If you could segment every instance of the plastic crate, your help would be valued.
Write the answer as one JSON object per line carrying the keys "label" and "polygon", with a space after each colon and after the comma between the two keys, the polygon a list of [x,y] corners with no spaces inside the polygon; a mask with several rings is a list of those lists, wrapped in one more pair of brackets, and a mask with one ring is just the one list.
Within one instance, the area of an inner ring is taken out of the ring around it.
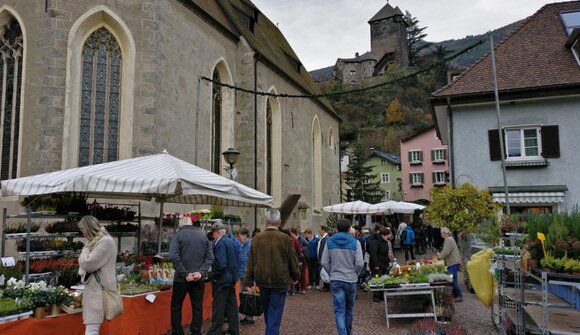
{"label": "plastic crate", "polygon": [[515,309],[516,308],[516,304],[515,301],[512,300],[506,296],[499,296],[499,302],[502,307],[507,308]]}
{"label": "plastic crate", "polygon": [[574,287],[578,283],[570,283],[554,281],[550,281],[548,289],[552,293],[560,298],[570,304],[575,305],[576,310],[580,310],[580,291],[578,288],[574,289]]}

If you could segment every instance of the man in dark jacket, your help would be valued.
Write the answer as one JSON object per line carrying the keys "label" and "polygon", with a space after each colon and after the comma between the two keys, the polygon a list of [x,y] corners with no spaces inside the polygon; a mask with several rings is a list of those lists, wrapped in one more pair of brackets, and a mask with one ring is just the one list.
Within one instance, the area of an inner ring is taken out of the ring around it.
{"label": "man in dark jacket", "polygon": [[214,262],[212,265],[212,325],[207,334],[210,335],[221,335],[225,316],[227,318],[229,327],[228,334],[239,335],[239,329],[238,306],[235,288],[238,277],[239,264],[237,249],[233,240],[226,236],[226,226],[218,221],[213,224],[211,228],[213,239]]}
{"label": "man in dark jacket", "polygon": [[260,289],[260,299],[264,312],[266,327],[266,335],[275,335],[279,334],[288,285],[292,282],[296,284],[300,278],[300,270],[297,256],[290,237],[277,229],[281,220],[280,212],[276,209],[270,209],[266,214],[265,222],[266,226],[265,230],[253,238],[247,263],[244,279],[244,285],[250,294],[253,290],[254,281]]}
{"label": "man in dark jacket", "polygon": [[171,315],[172,335],[183,335],[182,320],[182,305],[186,295],[189,294],[190,301],[193,313],[192,321],[190,325],[191,334],[197,335],[201,334],[202,317],[202,307],[205,281],[204,280],[205,276],[209,270],[214,259],[211,243],[199,227],[199,221],[193,223],[190,217],[182,217],[179,222],[179,229],[170,242],[169,256],[175,270],[171,301]]}

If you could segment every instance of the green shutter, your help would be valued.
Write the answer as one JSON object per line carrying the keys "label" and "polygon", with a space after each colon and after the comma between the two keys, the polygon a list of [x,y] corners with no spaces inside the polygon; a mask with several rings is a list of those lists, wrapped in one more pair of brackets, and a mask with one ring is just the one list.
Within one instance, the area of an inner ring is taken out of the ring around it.
{"label": "green shutter", "polygon": [[424,184],[424,173],[420,173],[420,178],[421,184]]}
{"label": "green shutter", "polygon": [[422,163],[423,159],[423,151],[421,151],[423,150],[419,151],[419,161],[421,161]]}
{"label": "green shutter", "polygon": [[443,149],[443,159],[446,160],[447,160],[447,149]]}
{"label": "green shutter", "polygon": [[411,162],[412,160],[412,153],[410,150],[408,153],[408,161]]}
{"label": "green shutter", "polygon": [[431,152],[431,160],[432,162],[435,161],[435,149],[432,149]]}
{"label": "green shutter", "polygon": [[434,172],[432,172],[432,183],[435,184],[436,182],[436,173]]}

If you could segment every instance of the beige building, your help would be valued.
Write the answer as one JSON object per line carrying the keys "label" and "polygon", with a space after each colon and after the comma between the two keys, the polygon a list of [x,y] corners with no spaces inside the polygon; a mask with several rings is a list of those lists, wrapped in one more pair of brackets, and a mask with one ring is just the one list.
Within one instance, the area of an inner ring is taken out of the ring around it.
{"label": "beige building", "polygon": [[[1,116],[2,120],[0,178],[7,179],[157,153],[165,149],[174,156],[225,176],[222,152],[231,146],[240,151],[237,181],[274,196],[278,207],[286,200],[287,226],[315,227],[325,221],[320,207],[339,201],[339,186],[338,117],[327,102],[312,98],[283,98],[279,94],[309,95],[320,91],[277,27],[248,0],[62,0],[56,1],[0,0],[1,52]],[[261,224],[262,210],[225,209],[225,212],[236,213],[251,227]],[[212,84],[211,79],[250,91],[267,92],[273,96],[258,95]]]}

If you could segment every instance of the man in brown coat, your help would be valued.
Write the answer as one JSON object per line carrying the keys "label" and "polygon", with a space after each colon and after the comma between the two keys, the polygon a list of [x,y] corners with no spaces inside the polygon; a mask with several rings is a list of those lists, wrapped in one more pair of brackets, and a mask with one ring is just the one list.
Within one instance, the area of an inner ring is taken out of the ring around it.
{"label": "man in brown coat", "polygon": [[252,294],[254,282],[260,289],[260,299],[264,312],[267,335],[279,335],[280,326],[289,282],[297,283],[300,278],[300,271],[298,259],[290,237],[277,229],[281,220],[280,212],[276,209],[270,209],[266,214],[265,221],[266,229],[253,238],[247,262],[244,278],[244,284]]}

